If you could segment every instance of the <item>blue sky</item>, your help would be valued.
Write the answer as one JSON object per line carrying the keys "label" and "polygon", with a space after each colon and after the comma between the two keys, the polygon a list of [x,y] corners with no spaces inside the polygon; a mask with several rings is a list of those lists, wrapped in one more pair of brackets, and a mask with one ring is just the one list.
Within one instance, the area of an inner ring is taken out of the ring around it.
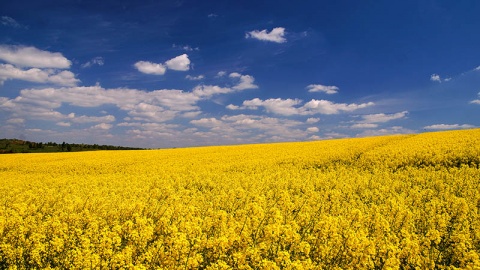
{"label": "blue sky", "polygon": [[409,1],[153,1],[18,1],[0,2],[0,138],[23,138],[32,141],[106,144],[157,148],[207,145],[316,140],[480,127],[480,121],[480,1]]}

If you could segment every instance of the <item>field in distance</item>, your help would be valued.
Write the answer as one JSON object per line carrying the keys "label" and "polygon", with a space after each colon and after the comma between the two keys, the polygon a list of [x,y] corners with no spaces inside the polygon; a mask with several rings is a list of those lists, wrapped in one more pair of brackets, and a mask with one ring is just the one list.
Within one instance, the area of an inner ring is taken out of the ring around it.
{"label": "field in distance", "polygon": [[54,268],[59,269],[112,269],[127,268],[150,269],[450,269],[458,268],[480,269],[480,129],[295,143],[285,143],[155,150],[110,151],[18,154],[0,155],[0,269]]}

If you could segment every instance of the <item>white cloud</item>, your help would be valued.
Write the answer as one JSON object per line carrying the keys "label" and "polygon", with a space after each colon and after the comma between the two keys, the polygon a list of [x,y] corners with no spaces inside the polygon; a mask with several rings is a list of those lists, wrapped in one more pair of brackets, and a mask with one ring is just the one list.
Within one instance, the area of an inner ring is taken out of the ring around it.
{"label": "white cloud", "polygon": [[196,81],[204,79],[205,77],[204,75],[200,75],[196,76],[187,75],[185,78],[189,80]]}
{"label": "white cloud", "polygon": [[102,66],[104,65],[104,61],[103,57],[95,57],[80,66],[83,68],[87,68],[91,67],[95,65]]}
{"label": "white cloud", "polygon": [[319,132],[319,128],[317,127],[310,127],[305,130],[309,133],[315,133]]}
{"label": "white cloud", "polygon": [[432,81],[441,83],[442,82],[448,82],[452,80],[451,76],[444,79],[442,79],[440,75],[436,74],[432,74],[430,77],[431,82]]}
{"label": "white cloud", "polygon": [[227,106],[227,109],[234,110],[247,109],[251,109],[255,110],[259,107],[264,107],[269,112],[282,115],[302,115],[325,114],[337,114],[341,112],[349,112],[375,105],[373,102],[358,104],[333,103],[333,102],[326,100],[317,100],[313,99],[302,106],[296,106],[301,104],[303,102],[298,99],[282,99],[280,98],[263,100],[256,98],[250,100],[245,100],[242,104],[242,106],[238,106],[231,104]]}
{"label": "white cloud", "polygon": [[239,106],[231,104],[230,104],[226,106],[227,109],[232,110],[240,110],[245,108],[242,108]]}
{"label": "white cloud", "polygon": [[312,84],[307,86],[308,92],[323,92],[327,94],[334,94],[338,92],[339,88],[336,86],[328,86],[317,84]]}
{"label": "white cloud", "polygon": [[172,47],[175,48],[179,48],[186,51],[198,51],[200,50],[199,47],[194,47],[196,48],[189,46],[191,45],[179,45],[173,44]]}
{"label": "white cloud", "polygon": [[474,69],[476,71],[480,71],[480,66],[479,66]]}
{"label": "white cloud", "polygon": [[216,94],[224,94],[233,92],[234,91],[230,88],[226,88],[217,86],[209,85],[199,85],[194,88],[192,93],[195,95],[199,97],[209,97]]}
{"label": "white cloud", "polygon": [[394,126],[389,128],[375,129],[370,129],[363,131],[363,132],[356,135],[358,137],[363,137],[378,136],[394,134],[408,134],[415,133],[415,131],[410,129],[404,128],[400,126]]}
{"label": "white cloud", "polygon": [[186,71],[190,69],[190,61],[187,54],[183,54],[181,55],[176,57],[169,60],[165,62],[165,64],[169,69],[179,71]]}
{"label": "white cloud", "polygon": [[149,62],[147,61],[139,61],[134,64],[134,67],[139,71],[146,74],[160,75],[164,75],[166,71],[166,67],[162,64]]}
{"label": "white cloud", "polygon": [[41,89],[25,89],[20,91],[20,96],[13,99],[3,98],[0,99],[0,111],[9,112],[13,118],[38,119],[50,121],[61,122],[87,123],[91,122],[104,123],[114,122],[116,118],[112,115],[94,116],[77,116],[73,113],[66,115],[55,110],[65,104],[80,107],[98,107],[107,104],[111,104],[124,111],[130,116],[132,120],[150,122],[160,122],[170,120],[178,115],[183,117],[182,113],[193,112],[189,115],[185,115],[185,117],[191,117],[198,113],[198,107],[196,104],[201,98],[190,92],[184,92],[180,90],[157,90],[149,92],[131,89],[105,89],[99,86],[93,86],[91,87],[49,88]]}
{"label": "white cloud", "polygon": [[[167,61],[163,64],[159,63],[154,63],[147,61],[139,61],[134,64],[134,67],[139,71],[146,74],[160,75],[164,75],[167,69],[167,68],[172,70],[181,71],[186,71],[190,69],[190,61],[187,54],[182,55],[178,56]],[[188,80],[188,75],[187,78]]]}
{"label": "white cloud", "polygon": [[16,28],[28,28],[23,26],[14,19],[8,16],[2,16],[1,15],[0,22],[2,25],[11,27]]}
{"label": "white cloud", "polygon": [[217,77],[222,77],[226,75],[226,72],[224,71],[219,71],[216,76]]}
{"label": "white cloud", "polygon": [[88,116],[84,115],[77,117],[73,114],[68,116],[69,120],[76,123],[94,123],[109,122],[113,122],[115,121],[115,117],[113,115],[101,116],[100,117],[96,116]]}
{"label": "white cloud", "polygon": [[181,116],[185,118],[194,118],[200,115],[201,113],[201,111],[192,111],[188,112],[184,112]]}
{"label": "white cloud", "polygon": [[363,120],[360,122],[365,123],[383,123],[388,122],[392,120],[404,118],[408,113],[408,111],[403,111],[398,113],[390,114],[386,114],[382,113],[365,115],[362,116]]}
{"label": "white cloud", "polygon": [[459,125],[461,124],[433,124],[435,125],[425,126],[424,129],[431,130],[441,130],[458,129],[463,129],[474,128],[475,126],[467,124]]}
{"label": "white cloud", "polygon": [[48,68],[53,68],[66,69],[70,68],[71,62],[60,53],[56,52],[53,53],[51,52],[40,50],[34,47],[0,45],[0,59],[8,63],[21,67]]}
{"label": "white cloud", "polygon": [[170,110],[158,105],[154,105],[143,102],[134,105],[129,108],[128,113],[132,118],[132,119],[136,121],[151,122],[163,122],[174,119],[178,113],[178,111]]}
{"label": "white cloud", "polygon": [[248,38],[253,38],[258,40],[274,42],[279,43],[283,43],[287,41],[284,37],[285,33],[285,28],[281,27],[275,27],[277,28],[273,28],[269,33],[266,29],[260,31],[258,30],[254,30],[247,33],[245,37]]}
{"label": "white cloud", "polygon": [[57,122],[56,125],[64,127],[70,127],[71,125],[71,123],[67,122]]}
{"label": "white cloud", "polygon": [[[469,102],[472,104],[479,104],[480,106],[480,99],[476,99]],[[480,91],[478,94],[479,98],[480,96]]]}
{"label": "white cloud", "polygon": [[197,126],[206,127],[212,128],[215,127],[222,125],[222,121],[219,120],[215,118],[202,118],[198,120],[193,120],[189,122]]}
{"label": "white cloud", "polygon": [[13,79],[33,82],[42,83],[50,83],[65,86],[73,86],[77,84],[80,80],[76,79],[74,74],[71,72],[66,70],[58,72],[58,70],[52,69],[41,69],[37,68],[25,69],[18,68],[10,64],[0,64],[0,84],[7,80],[11,80]]}
{"label": "white cloud", "polygon": [[358,104],[354,103],[349,104],[343,103],[336,103],[326,100],[317,100],[313,99],[306,103],[302,108],[309,114],[316,114],[316,113],[329,115],[330,114],[337,114],[341,112],[349,112],[368,107],[372,106],[375,104],[372,102]]}
{"label": "white cloud", "polygon": [[96,125],[91,127],[93,129],[104,130],[108,130],[112,128],[113,126],[112,124],[102,123]]}
{"label": "white cloud", "polygon": [[299,105],[303,101],[296,99],[279,99],[281,98],[263,100],[256,98],[251,100],[247,100],[243,102],[243,107],[251,109],[256,109],[261,106],[265,108],[267,112],[283,115],[293,115],[300,114],[299,109],[293,106]]}
{"label": "white cloud", "polygon": [[238,84],[231,88],[237,90],[255,89],[259,87],[258,86],[254,84],[254,77],[249,75],[244,75],[234,72],[229,75],[230,78],[239,78],[239,80]]}
{"label": "white cloud", "polygon": [[64,70],[56,74],[49,76],[48,81],[48,82],[53,83],[58,85],[67,86],[73,86],[77,84],[81,80],[76,79],[74,74],[72,72]]}
{"label": "white cloud", "polygon": [[373,128],[377,128],[378,126],[378,124],[368,123],[356,123],[358,124],[354,124],[350,127],[356,129]]}
{"label": "white cloud", "polygon": [[307,124],[311,124],[316,123],[320,121],[320,118],[308,118],[306,121]]}
{"label": "white cloud", "polygon": [[10,118],[12,119],[8,119],[7,122],[7,123],[12,124],[21,124],[25,123],[25,119],[21,118]]}
{"label": "white cloud", "polygon": [[441,79],[439,75],[437,74],[433,74],[430,76],[430,80],[433,81],[437,82],[441,82]]}

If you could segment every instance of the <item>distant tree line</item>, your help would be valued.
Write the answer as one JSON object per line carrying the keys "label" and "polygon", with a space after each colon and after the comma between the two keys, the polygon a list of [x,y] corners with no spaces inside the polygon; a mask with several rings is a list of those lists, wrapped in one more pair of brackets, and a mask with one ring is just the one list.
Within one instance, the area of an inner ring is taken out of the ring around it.
{"label": "distant tree line", "polygon": [[138,148],[118,146],[109,145],[87,144],[64,143],[49,142],[45,143],[41,142],[33,142],[24,140],[14,139],[0,139],[0,154],[11,153],[27,153],[50,152],[74,152],[83,151],[106,150],[141,150],[144,148]]}

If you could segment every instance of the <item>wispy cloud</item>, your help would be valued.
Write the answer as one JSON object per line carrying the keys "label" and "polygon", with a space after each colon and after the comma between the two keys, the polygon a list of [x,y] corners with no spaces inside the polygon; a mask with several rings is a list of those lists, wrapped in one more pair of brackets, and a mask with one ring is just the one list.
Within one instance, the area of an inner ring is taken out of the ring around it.
{"label": "wispy cloud", "polygon": [[463,129],[474,128],[474,126],[473,125],[465,124],[435,124],[433,125],[425,126],[424,129],[429,130],[441,130],[458,129]]}
{"label": "wispy cloud", "polygon": [[11,27],[16,28],[21,28],[28,29],[28,27],[23,25],[19,23],[14,19],[12,17],[6,16],[1,16],[0,18],[0,22],[2,25]]}
{"label": "wispy cloud", "polygon": [[205,77],[204,75],[200,75],[196,76],[187,75],[185,78],[192,81],[196,81],[204,79]]}
{"label": "wispy cloud", "polygon": [[327,94],[333,94],[338,93],[339,88],[336,86],[327,86],[319,84],[311,84],[306,87],[308,90],[308,92],[323,92]]}
{"label": "wispy cloud", "polygon": [[441,83],[442,82],[447,82],[453,80],[451,79],[453,78],[449,77],[442,79],[440,75],[436,74],[432,74],[430,77],[431,82],[432,81]]}
{"label": "wispy cloud", "polygon": [[95,57],[80,66],[83,68],[88,68],[94,66],[94,65],[103,66],[105,62],[103,57]]}
{"label": "wispy cloud", "polygon": [[365,115],[362,116],[363,120],[361,121],[364,123],[383,123],[388,122],[393,120],[405,118],[408,113],[408,111],[403,111],[398,113],[390,114],[386,114],[382,113]]}
{"label": "wispy cloud", "polygon": [[201,49],[198,47],[193,47],[189,45],[181,45],[173,44],[172,46],[173,48],[177,48],[187,51],[198,51]]}
{"label": "wispy cloud", "polygon": [[254,30],[246,33],[245,38],[251,38],[259,40],[272,42],[279,43],[283,43],[287,41],[285,37],[284,38],[285,32],[285,28],[281,27],[275,27],[277,28],[273,28],[269,33],[266,29],[262,30]]}

